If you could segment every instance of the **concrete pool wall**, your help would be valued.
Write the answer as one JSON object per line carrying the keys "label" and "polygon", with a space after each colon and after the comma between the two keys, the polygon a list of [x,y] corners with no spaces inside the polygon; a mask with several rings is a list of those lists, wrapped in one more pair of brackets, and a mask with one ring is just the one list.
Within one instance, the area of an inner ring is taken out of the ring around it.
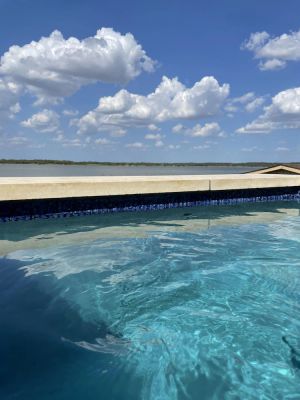
{"label": "concrete pool wall", "polygon": [[0,218],[4,220],[24,217],[35,218],[45,216],[63,216],[87,214],[115,211],[132,211],[216,204],[234,204],[247,201],[255,201],[293,200],[300,198],[300,176],[284,175],[236,174],[232,175],[165,176],[105,177],[60,177],[0,178]]}
{"label": "concrete pool wall", "polygon": [[291,187],[300,186],[300,176],[282,175],[235,174],[231,175],[213,175],[209,176],[205,175],[169,176],[140,176],[130,177],[126,176],[112,177],[40,177],[0,178],[0,201],[11,200],[45,199],[56,198],[85,197],[137,194],[164,193],[221,190],[231,190]]}

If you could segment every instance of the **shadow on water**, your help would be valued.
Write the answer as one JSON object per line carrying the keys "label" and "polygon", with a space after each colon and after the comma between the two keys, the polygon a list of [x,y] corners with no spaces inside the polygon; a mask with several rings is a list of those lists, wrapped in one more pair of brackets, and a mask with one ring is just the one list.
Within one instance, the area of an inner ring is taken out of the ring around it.
{"label": "shadow on water", "polygon": [[[55,277],[51,275],[41,275],[25,276],[22,268],[27,264],[16,260],[0,258],[0,398],[5,400],[16,399],[44,400],[93,399],[109,399],[124,400],[128,398],[128,393],[114,393],[113,383],[118,373],[118,363],[113,355],[91,352],[74,345],[72,342],[81,341],[92,342],[97,338],[104,338],[112,333],[104,322],[96,324],[83,321],[78,313],[63,299],[59,296],[55,287]],[[126,372],[122,372],[122,379],[126,380]],[[130,399],[135,399],[134,395],[130,394]],[[107,372],[107,365],[112,366]]]}
{"label": "shadow on water", "polygon": [[[254,213],[267,213],[282,214],[283,210],[300,209],[298,202],[292,201],[291,202],[247,203],[230,206],[212,206],[185,208],[171,209],[143,212],[107,214],[87,216],[70,217],[59,219],[38,219],[30,221],[23,221],[4,223],[0,223],[0,240],[18,241],[28,239],[40,235],[64,235],[81,232],[91,232],[98,228],[138,226],[140,224],[162,226],[180,226],[180,220],[194,219],[197,220],[218,220],[228,217],[249,217]],[[48,238],[44,236],[43,240]]]}

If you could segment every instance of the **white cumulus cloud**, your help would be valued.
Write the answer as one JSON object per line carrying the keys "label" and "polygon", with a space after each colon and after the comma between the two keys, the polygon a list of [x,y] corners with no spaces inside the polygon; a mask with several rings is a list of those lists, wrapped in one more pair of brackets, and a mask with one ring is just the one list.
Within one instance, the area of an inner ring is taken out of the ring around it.
{"label": "white cumulus cloud", "polygon": [[39,132],[46,133],[56,133],[58,130],[60,125],[59,116],[56,112],[55,112],[51,110],[45,109],[33,115],[29,118],[28,119],[21,122],[21,126],[23,127],[32,129]]}
{"label": "white cumulus cloud", "polygon": [[43,37],[38,41],[34,41],[23,46],[13,45],[0,59],[0,75],[10,82],[14,82],[30,93],[37,97],[39,104],[49,101],[55,102],[60,98],[71,95],[84,85],[95,82],[116,83],[123,84],[133,79],[143,71],[149,72],[154,69],[155,63],[146,53],[130,32],[124,35],[109,28],[102,28],[97,31],[95,35],[81,40],[74,37],[65,39],[60,31],[55,30],[49,37]]}
{"label": "white cumulus cloud", "polygon": [[287,61],[300,61],[300,30],[296,32],[285,33],[276,37],[272,37],[266,32],[260,32],[252,33],[247,41],[243,42],[242,49],[251,51],[256,59],[260,60],[259,67],[262,70],[273,70],[285,68]]}
{"label": "white cumulus cloud", "polygon": [[214,122],[210,122],[212,123],[207,123],[203,125],[197,124],[193,127],[192,128],[188,128],[180,124],[175,125],[171,130],[175,133],[180,133],[188,136],[197,137],[218,136],[222,137],[223,133],[218,123]]}
{"label": "white cumulus cloud", "polygon": [[213,122],[211,123],[206,123],[206,124],[202,126],[199,124],[195,125],[188,133],[190,136],[197,137],[204,137],[213,135],[217,135],[221,133],[221,131],[220,127],[218,123]]}
{"label": "white cumulus cloud", "polygon": [[280,92],[272,98],[270,106],[264,107],[264,111],[258,118],[242,127],[237,130],[238,133],[268,133],[275,130],[282,129],[300,129],[300,87],[297,87]]}
{"label": "white cumulus cloud", "polygon": [[106,131],[113,131],[116,129],[126,129],[134,127],[145,127],[170,120],[187,119],[192,119],[212,116],[218,113],[222,105],[229,94],[229,84],[219,85],[218,81],[213,77],[204,77],[189,89],[176,78],[171,79],[164,76],[162,80],[155,91],[145,96],[131,93],[126,90],[121,90],[113,96],[100,98],[99,103],[97,108],[91,111],[75,122],[78,127],[79,133]]}
{"label": "white cumulus cloud", "polygon": [[11,118],[20,111],[20,105],[18,102],[20,90],[20,87],[12,82],[8,82],[0,78],[0,115],[1,121],[7,118]]}

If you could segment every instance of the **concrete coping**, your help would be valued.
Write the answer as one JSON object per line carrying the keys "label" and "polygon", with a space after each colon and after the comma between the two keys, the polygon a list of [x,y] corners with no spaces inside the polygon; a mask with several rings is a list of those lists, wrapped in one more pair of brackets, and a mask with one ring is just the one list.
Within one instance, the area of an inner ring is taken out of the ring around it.
{"label": "concrete coping", "polygon": [[300,176],[272,174],[265,175],[255,174],[229,174],[227,175],[184,175],[154,176],[111,176],[99,177],[95,176],[79,177],[10,177],[0,178],[0,201],[61,198],[102,196],[168,193],[177,192],[209,191],[253,189],[258,188],[295,187],[300,186]]}

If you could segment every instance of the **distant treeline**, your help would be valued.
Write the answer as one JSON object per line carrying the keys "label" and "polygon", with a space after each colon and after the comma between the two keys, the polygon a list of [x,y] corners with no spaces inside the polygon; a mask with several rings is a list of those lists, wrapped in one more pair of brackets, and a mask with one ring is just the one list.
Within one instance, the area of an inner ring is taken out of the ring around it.
{"label": "distant treeline", "polygon": [[[27,159],[0,159],[0,164],[33,164],[44,165],[48,164],[59,165],[88,165],[111,166],[163,166],[161,167],[170,166],[183,166],[181,167],[190,166],[219,166],[232,167],[238,166],[251,167],[270,166],[279,165],[283,163],[259,162],[253,162],[233,163],[223,162],[189,163],[164,163],[142,162],[105,162],[83,161],[58,160],[36,159],[29,160]],[[296,165],[300,164],[300,162],[291,162],[287,163],[284,163],[284,165]]]}

